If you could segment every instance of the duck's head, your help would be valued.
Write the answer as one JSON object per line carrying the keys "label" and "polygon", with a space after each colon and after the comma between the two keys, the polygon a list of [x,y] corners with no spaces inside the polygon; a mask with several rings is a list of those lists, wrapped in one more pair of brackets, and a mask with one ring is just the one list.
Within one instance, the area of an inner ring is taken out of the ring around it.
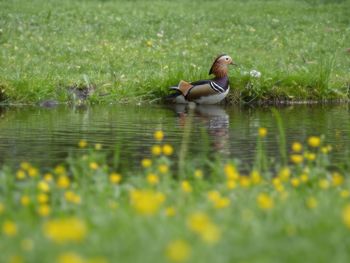
{"label": "duck's head", "polygon": [[228,71],[227,65],[236,65],[233,61],[231,57],[225,54],[222,54],[215,59],[211,68],[208,75],[213,74],[217,77],[223,77],[227,75]]}

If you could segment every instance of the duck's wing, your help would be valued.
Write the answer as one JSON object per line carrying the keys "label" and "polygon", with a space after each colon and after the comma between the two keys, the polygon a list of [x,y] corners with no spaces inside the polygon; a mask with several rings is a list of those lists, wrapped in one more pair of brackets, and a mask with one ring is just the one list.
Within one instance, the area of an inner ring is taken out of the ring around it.
{"label": "duck's wing", "polygon": [[214,88],[216,86],[213,86],[213,81],[207,80],[205,81],[200,81],[192,83],[191,84],[197,83],[187,92],[187,95],[185,96],[186,100],[191,101],[199,99],[199,98],[217,94],[221,92]]}

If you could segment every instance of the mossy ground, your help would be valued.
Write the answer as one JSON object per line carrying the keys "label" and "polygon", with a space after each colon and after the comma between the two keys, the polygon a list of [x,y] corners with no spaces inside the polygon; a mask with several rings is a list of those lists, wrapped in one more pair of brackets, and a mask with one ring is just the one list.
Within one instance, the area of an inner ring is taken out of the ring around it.
{"label": "mossy ground", "polygon": [[[207,73],[214,57],[223,52],[231,55],[240,66],[230,72],[232,90],[229,98],[229,102],[245,102],[258,101],[347,99],[350,80],[349,66],[350,54],[347,50],[350,46],[350,20],[349,1],[189,1],[71,1],[16,0],[0,2],[0,98],[3,103],[34,103],[48,99],[55,99],[64,102],[72,99],[65,88],[75,85],[96,87],[95,93],[89,98],[89,102],[156,101],[168,93],[168,87],[183,79],[191,81],[208,77]],[[245,73],[255,68],[263,74],[256,80]]]}

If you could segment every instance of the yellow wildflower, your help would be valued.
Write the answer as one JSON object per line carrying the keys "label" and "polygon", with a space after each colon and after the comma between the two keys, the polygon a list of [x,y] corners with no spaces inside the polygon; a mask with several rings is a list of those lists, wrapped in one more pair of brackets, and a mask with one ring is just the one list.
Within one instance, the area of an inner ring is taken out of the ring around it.
{"label": "yellow wildflower", "polygon": [[208,199],[213,202],[214,202],[220,199],[221,197],[221,196],[220,192],[219,192],[215,190],[211,191],[209,191],[207,195]]}
{"label": "yellow wildflower", "polygon": [[169,156],[173,154],[173,150],[174,151],[172,146],[168,144],[164,144],[162,148],[163,154]]}
{"label": "yellow wildflower", "polygon": [[25,171],[21,170],[18,170],[16,174],[16,178],[19,180],[22,180],[26,178],[26,174]]}
{"label": "yellow wildflower", "polygon": [[283,181],[288,181],[289,177],[290,177],[291,173],[290,169],[287,167],[283,167],[279,172],[278,174],[279,178]]}
{"label": "yellow wildflower", "polygon": [[257,202],[260,208],[264,210],[269,210],[273,208],[274,204],[273,200],[268,194],[264,193],[260,193],[257,197]]}
{"label": "yellow wildflower", "polygon": [[168,217],[172,217],[176,215],[176,209],[172,206],[170,206],[166,208],[165,211],[165,215]]}
{"label": "yellow wildflower", "polygon": [[151,40],[147,40],[149,41],[146,41],[146,45],[149,47],[152,47],[153,46],[153,42]]}
{"label": "yellow wildflower", "polygon": [[241,186],[246,188],[250,186],[251,184],[251,179],[247,176],[240,176],[240,178],[239,182]]}
{"label": "yellow wildflower", "polygon": [[332,179],[332,185],[334,186],[338,186],[343,184],[344,182],[344,177],[340,174],[336,172],[334,174],[333,172]]}
{"label": "yellow wildflower", "polygon": [[290,157],[291,162],[295,164],[299,164],[303,162],[303,155],[299,154],[292,154]]}
{"label": "yellow wildflower", "polygon": [[192,213],[188,218],[187,223],[188,228],[194,232],[199,233],[203,232],[211,223],[209,216],[202,212],[194,212],[196,213]]}
{"label": "yellow wildflower", "polygon": [[57,263],[87,263],[87,261],[78,254],[77,254],[73,252],[66,252],[62,254],[58,257]]}
{"label": "yellow wildflower", "polygon": [[350,204],[348,204],[343,210],[342,215],[344,224],[350,229]]}
{"label": "yellow wildflower", "polygon": [[267,129],[263,127],[260,127],[258,130],[259,137],[262,138],[266,137],[267,133]]}
{"label": "yellow wildflower", "polygon": [[221,232],[220,230],[215,224],[211,223],[200,233],[199,233],[201,237],[203,240],[204,241],[211,244],[215,243],[219,240],[221,236]]}
{"label": "yellow wildflower", "polygon": [[306,204],[308,208],[313,209],[317,207],[318,206],[318,202],[316,198],[312,197],[309,197],[308,199],[307,197]]}
{"label": "yellow wildflower", "polygon": [[301,143],[297,142],[294,142],[292,145],[292,151],[297,153],[301,152],[303,147]]}
{"label": "yellow wildflower", "polygon": [[194,172],[194,177],[198,179],[202,179],[203,177],[203,171],[199,169],[196,169]]}
{"label": "yellow wildflower", "polygon": [[18,255],[14,255],[10,257],[8,263],[24,263],[24,260],[22,256]]}
{"label": "yellow wildflower", "polygon": [[30,177],[34,177],[38,175],[38,173],[39,173],[37,168],[31,167],[28,169],[28,174]]}
{"label": "yellow wildflower", "polygon": [[86,140],[80,140],[78,144],[79,148],[86,148],[87,146],[88,145]]}
{"label": "yellow wildflower", "polygon": [[162,164],[158,166],[158,171],[163,174],[164,174],[168,173],[169,169],[169,166],[165,164]]}
{"label": "yellow wildflower", "polygon": [[147,182],[151,185],[157,185],[159,182],[159,177],[155,174],[151,173],[147,175]]}
{"label": "yellow wildflower", "polygon": [[21,162],[20,167],[20,168],[24,170],[28,170],[31,166],[32,165],[28,162]]}
{"label": "yellow wildflower", "polygon": [[92,170],[97,170],[99,167],[98,163],[94,162],[90,162],[89,164],[89,168]]}
{"label": "yellow wildflower", "polygon": [[300,180],[305,183],[306,182],[307,182],[309,178],[307,174],[305,173],[304,173],[300,175]]}
{"label": "yellow wildflower", "polygon": [[40,191],[44,192],[48,192],[50,191],[50,187],[48,183],[46,181],[42,180],[43,181],[39,181],[37,186]]}
{"label": "yellow wildflower", "polygon": [[111,173],[109,176],[109,181],[114,184],[119,184],[121,182],[122,178],[122,176],[118,173]]}
{"label": "yellow wildflower", "polygon": [[234,165],[230,164],[226,164],[224,168],[225,173],[228,180],[238,180],[239,178],[239,174],[236,169]]}
{"label": "yellow wildflower", "polygon": [[236,181],[232,180],[228,180],[226,184],[228,189],[234,189],[238,186],[237,185]]}
{"label": "yellow wildflower", "polygon": [[300,179],[296,177],[295,177],[291,179],[291,183],[293,187],[298,187],[300,184]]}
{"label": "yellow wildflower", "polygon": [[141,163],[144,168],[149,168],[152,164],[152,160],[147,158],[146,158],[142,160]]}
{"label": "yellow wildflower", "polygon": [[340,191],[340,196],[343,198],[348,198],[350,195],[350,191],[345,189],[344,189]]}
{"label": "yellow wildflower", "polygon": [[57,186],[60,188],[65,189],[69,187],[70,183],[69,177],[65,175],[60,175],[57,181]]}
{"label": "yellow wildflower", "polygon": [[95,150],[99,151],[100,150],[102,149],[102,144],[98,143],[97,142],[94,146]]}
{"label": "yellow wildflower", "polygon": [[162,141],[164,137],[164,134],[162,130],[159,130],[155,132],[154,135],[155,140],[160,141]]}
{"label": "yellow wildflower", "polygon": [[153,147],[152,145],[151,151],[153,155],[157,156],[161,154],[162,152],[162,148],[158,145],[154,145]]}
{"label": "yellow wildflower", "polygon": [[189,181],[185,180],[181,182],[181,188],[183,192],[187,193],[191,193],[193,189],[192,188],[191,183],[190,185]]}
{"label": "yellow wildflower", "polygon": [[40,216],[45,217],[49,215],[50,215],[51,211],[51,209],[49,205],[46,204],[42,204],[39,206],[37,211]]}
{"label": "yellow wildflower", "polygon": [[185,241],[181,240],[176,240],[174,241],[173,241],[168,244],[165,252],[168,259],[172,262],[183,262],[187,261],[190,257],[191,251],[190,245]]}
{"label": "yellow wildflower", "polygon": [[304,155],[305,158],[310,161],[314,161],[316,158],[316,154],[314,153],[309,152],[305,152]]}
{"label": "yellow wildflower", "polygon": [[4,204],[0,202],[0,215],[4,212],[5,208]]}
{"label": "yellow wildflower", "polygon": [[319,187],[322,189],[328,189],[330,185],[330,182],[326,179],[320,179],[319,182]]}
{"label": "yellow wildflower", "polygon": [[81,197],[77,194],[72,191],[66,191],[64,195],[65,199],[69,202],[76,204],[80,204],[81,202]]}
{"label": "yellow wildflower", "polygon": [[308,142],[309,146],[314,147],[312,148],[316,148],[320,146],[321,142],[321,141],[320,137],[315,136],[311,136],[308,138]]}
{"label": "yellow wildflower", "polygon": [[250,175],[251,181],[254,184],[260,184],[262,180],[262,178],[259,172],[260,171],[254,170],[253,170]]}
{"label": "yellow wildflower", "polygon": [[65,167],[61,165],[57,165],[54,170],[55,174],[60,175],[62,175],[66,173],[66,169]]}
{"label": "yellow wildflower", "polygon": [[46,237],[53,241],[57,243],[78,242],[82,241],[86,237],[87,231],[87,227],[84,221],[80,220],[82,219],[71,217],[73,218],[66,218],[54,219],[47,221],[43,227],[44,235],[45,233]]}
{"label": "yellow wildflower", "polygon": [[7,236],[12,237],[16,235],[18,231],[17,229],[17,225],[12,221],[7,220],[3,222],[2,229],[3,234],[5,234]]}
{"label": "yellow wildflower", "polygon": [[134,190],[130,192],[130,197],[131,203],[134,208],[139,214],[144,215],[153,215],[158,212],[159,209],[161,205],[165,200],[165,197],[163,193],[149,190]]}
{"label": "yellow wildflower", "polygon": [[51,182],[53,179],[53,175],[50,173],[46,173],[44,176],[44,180],[47,182]]}
{"label": "yellow wildflower", "polygon": [[219,199],[213,202],[214,203],[214,207],[218,209],[224,208],[228,207],[231,203],[230,199],[226,197],[220,197]]}
{"label": "yellow wildflower", "polygon": [[37,199],[40,204],[44,204],[48,202],[49,201],[49,197],[47,194],[43,193],[40,193],[37,195]]}

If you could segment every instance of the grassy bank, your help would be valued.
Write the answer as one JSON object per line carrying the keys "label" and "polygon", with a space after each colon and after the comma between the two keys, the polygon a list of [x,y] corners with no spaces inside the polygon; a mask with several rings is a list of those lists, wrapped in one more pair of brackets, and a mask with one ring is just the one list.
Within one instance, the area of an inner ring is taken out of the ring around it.
{"label": "grassy bank", "polygon": [[[347,98],[350,80],[349,66],[350,54],[347,50],[350,46],[350,20],[349,1],[205,1],[75,1],[16,0],[12,1],[0,1],[0,99],[4,102],[36,102],[51,98],[63,101],[75,99],[65,89],[72,86],[94,87],[96,92],[88,99],[92,102],[153,101],[168,93],[167,87],[177,83],[179,79],[192,80],[206,78],[213,58],[223,52],[230,54],[240,66],[229,73],[233,89],[230,95],[231,102],[264,100],[314,100]],[[259,70],[263,74],[258,80],[249,76],[249,70]]]}
{"label": "grassy bank", "polygon": [[175,152],[160,130],[154,133],[154,146],[141,162],[139,169],[123,174],[118,174],[118,168],[107,161],[105,154],[100,151],[101,145],[90,145],[85,141],[79,141],[80,148],[90,148],[89,153],[72,157],[68,161],[48,170],[43,170],[28,163],[23,163],[15,170],[4,167],[0,170],[0,233],[1,262],[56,262],[60,263],[103,262],[297,262],[348,262],[350,258],[349,248],[350,214],[350,186],[346,165],[330,169],[329,157],[333,150],[322,138],[313,136],[305,142],[286,142],[287,152],[281,136],[281,163],[270,162],[264,153],[267,129],[260,128],[257,143],[257,156],[255,164],[246,175],[239,172],[239,161],[203,160],[197,164],[176,162],[177,158],[182,159],[183,151]]}

